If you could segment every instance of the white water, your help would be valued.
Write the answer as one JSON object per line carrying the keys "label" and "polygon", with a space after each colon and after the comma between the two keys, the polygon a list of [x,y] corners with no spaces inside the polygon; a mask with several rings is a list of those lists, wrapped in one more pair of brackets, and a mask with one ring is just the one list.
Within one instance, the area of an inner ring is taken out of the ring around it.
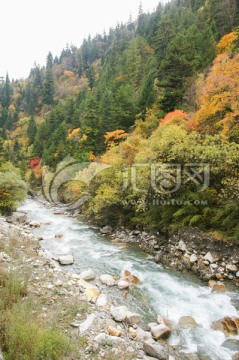
{"label": "white water", "polygon": [[[234,292],[223,294],[211,293],[210,289],[193,276],[185,275],[175,272],[153,262],[146,260],[147,255],[134,246],[130,246],[126,251],[121,249],[122,244],[116,244],[102,236],[95,230],[87,225],[78,222],[73,218],[63,215],[55,215],[54,210],[38,202],[32,200],[28,200],[18,209],[26,212],[29,219],[40,222],[41,228],[33,230],[35,236],[43,236],[42,247],[50,251],[54,255],[71,253],[75,255],[75,264],[65,269],[76,273],[92,267],[98,275],[106,273],[119,275],[122,269],[127,269],[140,278],[141,282],[130,291],[127,306],[143,315],[146,322],[156,320],[156,315],[161,314],[176,324],[181,316],[191,315],[200,326],[193,330],[174,331],[169,341],[173,344],[179,344],[185,352],[196,352],[206,359],[219,360],[230,360],[234,353],[221,345],[225,340],[224,334],[210,328],[212,321],[218,320],[226,316],[238,315],[238,293]],[[111,295],[114,302],[121,304],[125,302],[119,290],[110,288]],[[63,239],[55,238],[55,234],[64,234]]]}

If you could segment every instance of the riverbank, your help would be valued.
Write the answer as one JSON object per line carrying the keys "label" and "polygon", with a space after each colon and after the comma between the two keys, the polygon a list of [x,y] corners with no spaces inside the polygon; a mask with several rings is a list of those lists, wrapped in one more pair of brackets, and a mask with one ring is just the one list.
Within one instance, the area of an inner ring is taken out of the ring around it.
{"label": "riverbank", "polygon": [[[165,320],[159,317],[151,327],[140,328],[141,316],[130,311],[124,307],[117,307],[113,306],[108,289],[110,284],[105,281],[95,278],[94,274],[82,276],[76,273],[68,273],[66,268],[60,265],[49,252],[41,248],[40,244],[41,238],[35,238],[32,231],[42,225],[29,221],[24,213],[16,213],[9,219],[0,218],[0,265],[4,267],[5,273],[13,273],[17,277],[27,279],[27,290],[22,301],[32,305],[29,309],[39,324],[58,330],[66,337],[71,345],[72,350],[58,359],[120,359],[124,360],[133,359],[163,359],[167,360],[190,359],[198,360],[197,354],[180,354],[180,350],[167,344],[161,337],[160,332],[167,327],[167,338],[171,332],[170,325],[164,324]],[[155,333],[158,327],[159,333]],[[1,345],[3,350],[8,351]],[[114,285],[118,284],[114,280]],[[152,357],[148,357],[149,353]]]}
{"label": "riverbank", "polygon": [[137,230],[131,231],[123,228],[115,230],[109,226],[99,229],[103,235],[110,236],[113,241],[118,241],[124,243],[131,243],[138,244],[140,248],[151,256],[151,259],[157,263],[166,265],[181,272],[191,272],[207,282],[211,280],[220,281],[230,281],[239,288],[239,241],[235,242],[229,242],[212,238],[197,228],[183,228],[169,234],[167,237],[159,234],[151,234]]}

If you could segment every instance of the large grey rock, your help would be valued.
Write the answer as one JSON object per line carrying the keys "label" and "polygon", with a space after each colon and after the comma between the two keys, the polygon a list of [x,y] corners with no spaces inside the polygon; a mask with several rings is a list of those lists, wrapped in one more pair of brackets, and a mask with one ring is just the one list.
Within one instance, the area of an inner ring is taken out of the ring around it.
{"label": "large grey rock", "polygon": [[220,259],[218,257],[214,257],[209,251],[204,257],[204,261],[205,260],[212,264],[213,263],[214,263]]}
{"label": "large grey rock", "polygon": [[100,276],[100,281],[101,283],[106,285],[109,286],[113,286],[115,285],[115,281],[113,277],[113,276],[106,274],[104,274]]}
{"label": "large grey rock", "polygon": [[113,307],[112,305],[110,313],[114,320],[120,322],[125,320],[126,318],[126,317],[128,310],[126,306]]}
{"label": "large grey rock", "polygon": [[169,356],[168,352],[161,344],[156,342],[153,340],[148,340],[144,342],[143,347],[144,351],[149,355],[152,357],[155,357],[156,359],[163,360],[168,360],[168,356]]}
{"label": "large grey rock", "polygon": [[96,318],[95,314],[90,314],[87,318],[83,323],[81,323],[79,327],[80,331],[81,334],[87,331],[93,324]]}
{"label": "large grey rock", "polygon": [[59,256],[58,260],[61,265],[70,265],[74,263],[74,259],[73,255],[69,254],[67,255],[65,255]]}
{"label": "large grey rock", "polygon": [[23,212],[14,212],[12,215],[12,220],[15,221],[16,221],[22,224],[23,222],[24,224],[27,220],[27,217],[25,213]]}
{"label": "large grey rock", "polygon": [[151,332],[152,336],[157,340],[162,339],[167,339],[171,335],[171,331],[169,327],[163,324],[159,324],[159,325],[152,327]]}
{"label": "large grey rock", "polygon": [[126,319],[126,323],[130,325],[133,325],[137,324],[142,321],[142,316],[139,314],[128,311],[127,310],[125,321]]}
{"label": "large grey rock", "polygon": [[87,269],[89,270],[86,270],[80,273],[80,279],[87,280],[85,281],[94,280],[95,278],[95,274],[93,270],[91,269]]}
{"label": "large grey rock", "polygon": [[106,235],[107,234],[113,233],[112,232],[113,230],[111,226],[106,226],[100,229],[100,231],[101,233]]}
{"label": "large grey rock", "polygon": [[109,335],[105,333],[102,333],[98,335],[94,338],[94,341],[98,343],[98,344],[107,343],[114,345],[119,345],[125,343],[125,340],[119,337]]}
{"label": "large grey rock", "polygon": [[178,244],[178,249],[183,252],[185,252],[187,249],[187,247],[184,241],[182,240],[180,240]]}
{"label": "large grey rock", "polygon": [[226,339],[222,345],[224,347],[229,349],[233,351],[239,351],[239,340],[237,339],[227,339],[227,341]]}

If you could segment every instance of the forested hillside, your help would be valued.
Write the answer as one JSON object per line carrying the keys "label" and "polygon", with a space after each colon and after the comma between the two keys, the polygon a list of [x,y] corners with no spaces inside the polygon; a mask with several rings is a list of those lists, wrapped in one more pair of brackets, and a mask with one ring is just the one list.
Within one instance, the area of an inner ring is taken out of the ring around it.
{"label": "forested hillside", "polygon": [[[70,45],[65,48],[59,56],[48,55],[45,67],[35,66],[27,79],[10,81],[8,74],[0,86],[0,125],[4,158],[20,168],[22,174],[33,189],[41,184],[42,169],[53,170],[68,154],[78,161],[92,161],[89,171],[101,162],[115,166],[95,178],[89,189],[85,189],[81,182],[72,181],[65,185],[61,195],[65,201],[74,199],[83,192],[90,192],[90,198],[83,206],[82,211],[102,224],[112,222],[117,225],[157,228],[163,231],[180,226],[199,226],[220,236],[235,238],[239,233],[238,220],[239,212],[238,188],[239,132],[239,101],[238,97],[239,83],[239,3],[235,0],[174,0],[163,7],[160,3],[154,13],[146,14],[140,6],[137,21],[130,19],[127,24],[119,24],[108,32],[85,40],[80,48]],[[205,190],[202,184],[182,179],[182,185],[176,193],[153,187],[146,169],[141,168],[140,185],[145,191],[137,191],[130,185],[122,190],[122,168],[129,168],[136,164],[150,164],[180,164],[183,171],[189,163],[210,164],[210,184]]]}

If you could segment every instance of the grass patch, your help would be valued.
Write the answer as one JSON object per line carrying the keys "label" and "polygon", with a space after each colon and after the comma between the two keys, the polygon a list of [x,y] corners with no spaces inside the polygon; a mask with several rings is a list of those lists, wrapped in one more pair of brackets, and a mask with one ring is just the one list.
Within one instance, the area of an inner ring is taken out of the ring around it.
{"label": "grass patch", "polygon": [[17,278],[13,273],[9,273],[0,267],[0,342],[5,360],[58,360],[69,359],[68,355],[71,353],[72,345],[67,337],[58,330],[41,323],[34,317],[34,310],[30,300],[25,298],[27,295],[27,281],[25,278],[21,279]]}

